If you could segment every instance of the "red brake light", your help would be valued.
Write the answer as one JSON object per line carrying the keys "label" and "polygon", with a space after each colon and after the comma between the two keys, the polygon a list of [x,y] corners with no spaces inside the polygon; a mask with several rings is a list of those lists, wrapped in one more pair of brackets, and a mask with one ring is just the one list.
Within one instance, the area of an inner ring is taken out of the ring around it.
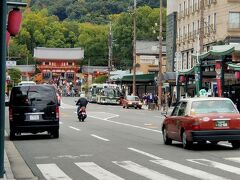
{"label": "red brake light", "polygon": [[59,108],[60,107],[56,106],[56,119],[59,120]]}
{"label": "red brake light", "polygon": [[9,120],[12,121],[13,121],[13,112],[11,107],[9,107]]}
{"label": "red brake light", "polygon": [[195,121],[192,125],[192,130],[200,130],[200,123],[197,121]]}

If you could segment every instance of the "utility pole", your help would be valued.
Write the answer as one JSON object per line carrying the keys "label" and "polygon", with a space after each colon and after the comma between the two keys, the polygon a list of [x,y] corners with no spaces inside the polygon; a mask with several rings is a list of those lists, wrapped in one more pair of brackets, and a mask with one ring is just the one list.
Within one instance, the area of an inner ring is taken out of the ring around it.
{"label": "utility pole", "polygon": [[203,43],[204,37],[204,0],[201,0],[200,5],[200,31],[199,38],[200,54],[203,53],[204,50],[203,45],[204,41]]}
{"label": "utility pole", "polygon": [[160,12],[159,16],[160,14],[159,29],[159,56],[158,69],[159,67],[158,76],[158,101],[159,109],[161,109],[161,104],[162,106],[161,102],[162,90],[162,9],[163,3],[162,5],[162,0],[160,0]]}
{"label": "utility pole", "polygon": [[134,5],[133,20],[133,82],[132,86],[134,87],[132,87],[133,93],[132,91],[133,95],[136,95],[136,0],[134,0]]}
{"label": "utility pole", "polygon": [[199,92],[202,87],[202,79],[201,64],[201,60],[199,60],[199,55],[201,55],[202,54],[204,50],[203,46],[204,42],[204,0],[200,0],[200,27],[199,32],[197,38],[198,36],[197,47],[197,61],[195,71],[196,90],[196,94],[199,96],[200,95]]}
{"label": "utility pole", "polygon": [[2,0],[1,2],[0,0],[0,22],[1,26],[0,35],[0,60],[1,58],[0,67],[0,73],[1,71],[0,80],[0,85],[1,83],[0,92],[0,178],[3,178],[4,174],[4,143],[5,121],[5,97],[5,88],[6,68],[6,20],[7,8],[7,4],[6,0]]}
{"label": "utility pole", "polygon": [[113,40],[112,33],[112,24],[110,21],[109,39],[109,44],[108,42],[109,46],[109,52],[108,67],[108,80],[110,83],[110,73],[112,70],[112,55],[113,57],[112,52],[113,45],[112,40]]}

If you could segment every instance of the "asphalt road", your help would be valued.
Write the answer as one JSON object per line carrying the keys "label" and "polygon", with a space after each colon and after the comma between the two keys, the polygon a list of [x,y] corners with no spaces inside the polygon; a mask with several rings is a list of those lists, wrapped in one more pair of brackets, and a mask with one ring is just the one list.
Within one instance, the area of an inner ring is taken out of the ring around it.
{"label": "asphalt road", "polygon": [[[25,134],[17,138],[14,142],[14,144],[21,155],[31,169],[34,175],[42,179],[54,179],[93,180],[97,179],[106,180],[123,180],[121,179],[136,180],[150,179],[159,180],[170,180],[174,179],[185,180],[202,179],[217,180],[228,179],[239,180],[240,170],[240,150],[232,150],[230,144],[224,142],[218,145],[211,145],[209,144],[200,146],[196,144],[192,150],[186,150],[182,148],[181,143],[175,142],[170,147],[163,144],[161,129],[161,125],[163,118],[159,111],[154,111],[134,109],[124,109],[119,106],[89,104],[87,111],[88,116],[85,122],[79,122],[76,115],[76,108],[74,98],[68,98],[63,98],[60,111],[61,115],[60,135],[59,139],[51,139],[46,133],[34,135]],[[6,130],[9,131],[7,120],[6,122]]]}

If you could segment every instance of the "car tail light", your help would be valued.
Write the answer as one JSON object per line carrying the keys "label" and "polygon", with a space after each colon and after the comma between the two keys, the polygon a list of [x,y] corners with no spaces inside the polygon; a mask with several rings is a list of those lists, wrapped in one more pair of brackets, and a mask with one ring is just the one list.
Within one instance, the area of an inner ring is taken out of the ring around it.
{"label": "car tail light", "polygon": [[12,121],[13,121],[13,111],[11,107],[9,107],[9,120]]}
{"label": "car tail light", "polygon": [[60,120],[59,119],[59,108],[60,107],[56,106],[56,119]]}
{"label": "car tail light", "polygon": [[195,121],[192,125],[192,130],[200,130],[200,123],[197,121]]}

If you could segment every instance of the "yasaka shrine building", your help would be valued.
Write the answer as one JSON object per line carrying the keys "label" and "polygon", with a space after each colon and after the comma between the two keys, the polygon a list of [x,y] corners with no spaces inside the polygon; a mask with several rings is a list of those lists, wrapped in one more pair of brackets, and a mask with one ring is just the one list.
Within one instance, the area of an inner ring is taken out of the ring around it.
{"label": "yasaka shrine building", "polygon": [[41,72],[43,81],[46,82],[52,81],[56,81],[60,79],[65,80],[69,82],[76,82],[77,77],[76,76],[77,72],[79,69],[78,63],[77,62],[82,60],[84,57],[84,50],[80,48],[50,48],[38,47],[34,49],[34,59],[35,59],[37,63],[37,67]]}

